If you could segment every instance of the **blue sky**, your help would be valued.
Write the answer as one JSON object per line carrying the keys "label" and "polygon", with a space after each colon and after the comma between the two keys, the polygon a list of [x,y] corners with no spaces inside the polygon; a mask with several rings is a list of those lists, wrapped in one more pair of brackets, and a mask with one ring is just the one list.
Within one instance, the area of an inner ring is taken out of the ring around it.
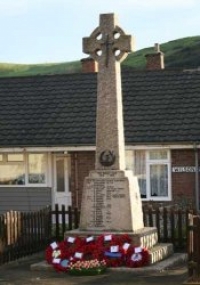
{"label": "blue sky", "polygon": [[172,40],[185,37],[200,35],[200,0],[0,0],[0,33],[1,37],[0,52],[0,62],[11,63],[42,63],[65,62],[79,60],[88,55],[82,54],[82,38],[89,36],[99,23],[99,14],[108,13],[116,13],[119,20],[119,25],[126,33],[134,36],[136,50],[147,47],[154,46],[154,43],[163,43]]}

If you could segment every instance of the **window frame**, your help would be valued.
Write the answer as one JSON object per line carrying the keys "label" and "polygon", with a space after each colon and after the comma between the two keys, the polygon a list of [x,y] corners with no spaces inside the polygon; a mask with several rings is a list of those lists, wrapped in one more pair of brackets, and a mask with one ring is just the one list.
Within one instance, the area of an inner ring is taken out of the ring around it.
{"label": "window frame", "polygon": [[[9,152],[5,153],[0,153],[3,157],[3,159],[4,160],[0,161],[0,164],[4,164],[6,163],[10,165],[11,165],[17,162],[8,162],[7,158],[9,154],[23,154],[24,158],[24,160],[18,162],[24,165],[25,179],[25,184],[14,184],[10,185],[4,184],[6,185],[1,184],[0,186],[1,188],[6,187],[48,187],[49,181],[49,174],[48,176],[49,170],[49,164],[50,162],[49,153],[43,152],[37,152],[19,153],[14,153]],[[28,155],[31,154],[42,154],[46,156],[46,160],[45,179],[45,183],[29,183],[28,178],[29,174],[28,169],[29,171],[28,162]]]}
{"label": "window frame", "polygon": [[[170,155],[170,151],[166,149],[164,149],[167,153],[167,158],[163,159],[150,159],[150,154],[151,150],[147,150],[146,153],[146,172],[147,184],[147,188],[146,190],[147,196],[146,198],[142,198],[142,200],[146,200],[151,201],[149,200],[156,201],[170,201],[171,199],[171,170],[170,172],[171,166]],[[166,196],[151,196],[150,177],[150,169],[151,165],[167,165],[168,183],[168,195]],[[158,151],[163,149],[156,149],[153,151],[157,150]]]}
{"label": "window frame", "polygon": [[[144,151],[145,153],[145,158],[146,176],[146,198],[141,198],[142,201],[171,201],[172,197],[171,180],[171,154],[169,149],[155,148],[157,149],[137,149],[133,150],[133,165],[135,165],[135,152],[138,151]],[[168,194],[166,197],[162,196],[151,196],[150,181],[150,166],[153,165],[167,165],[168,183]],[[164,159],[150,159],[150,152],[153,151],[162,151],[160,150],[165,150],[167,153],[167,157]],[[126,152],[130,154],[130,151]],[[134,170],[133,168],[133,172],[134,174]],[[130,169],[130,167],[127,168]]]}

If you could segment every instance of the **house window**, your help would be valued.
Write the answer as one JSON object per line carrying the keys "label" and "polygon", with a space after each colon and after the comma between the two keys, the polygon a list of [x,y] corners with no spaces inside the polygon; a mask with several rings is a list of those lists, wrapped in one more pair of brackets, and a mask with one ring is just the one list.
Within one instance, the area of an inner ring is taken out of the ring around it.
{"label": "house window", "polygon": [[32,153],[30,154],[0,154],[0,186],[7,185],[23,185],[27,186],[34,185],[45,185],[47,181],[47,155],[39,153]]}
{"label": "house window", "polygon": [[46,174],[47,162],[46,155],[44,154],[28,154],[28,183],[33,184],[44,184],[46,181]]}
{"label": "house window", "polygon": [[146,155],[145,151],[139,150],[140,151],[135,151],[134,156],[134,168],[133,166],[134,174],[137,176],[138,180],[139,187],[141,195],[141,198],[146,198],[147,193],[146,192],[147,182],[146,165]]}
{"label": "house window", "polygon": [[168,197],[168,168],[166,164],[150,164],[150,196],[153,197]]}
{"label": "house window", "polygon": [[[170,183],[170,158],[168,150],[136,150],[132,152],[133,164],[133,172],[136,177],[137,175],[139,187],[142,199],[147,200],[170,200],[171,196]],[[129,156],[131,155],[129,151]],[[129,160],[130,161],[130,156]]]}
{"label": "house window", "polygon": [[23,157],[13,154],[1,154],[0,157],[2,158],[0,161],[0,185],[24,185],[25,183],[25,170],[24,157],[22,156]]}

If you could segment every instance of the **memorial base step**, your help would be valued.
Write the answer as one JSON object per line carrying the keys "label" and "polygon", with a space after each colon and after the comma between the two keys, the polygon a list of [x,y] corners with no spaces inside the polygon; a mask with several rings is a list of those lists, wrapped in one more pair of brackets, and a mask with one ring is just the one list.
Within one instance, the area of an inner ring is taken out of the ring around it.
{"label": "memorial base step", "polygon": [[153,264],[160,261],[165,259],[172,255],[173,255],[174,251],[173,246],[173,244],[165,243],[160,243],[156,245],[149,250],[150,256],[150,264]]}
{"label": "memorial base step", "polygon": [[84,231],[77,229],[78,230],[67,231],[65,234],[64,238],[66,238],[70,236],[73,237],[80,236],[78,237],[84,238],[89,236],[93,236],[96,237],[102,235],[102,234],[107,235],[113,234],[114,235],[120,235],[127,234],[130,236],[133,245],[144,247],[148,249],[150,254],[150,265],[163,260],[167,258],[172,255],[174,254],[173,244],[167,243],[158,243],[158,240],[157,229],[153,227],[144,227],[144,228],[133,233],[134,232],[126,232],[112,231],[108,232],[92,231]]}
{"label": "memorial base step", "polygon": [[96,231],[85,231],[77,229],[76,230],[68,231],[65,233],[64,237],[73,236],[71,237],[77,236],[81,236],[79,237],[84,238],[88,236],[93,236],[95,237],[104,234],[104,235],[108,234],[119,235],[128,234],[132,240],[132,244],[135,245],[147,248],[147,249],[151,249],[152,248],[158,243],[158,239],[157,228],[151,227],[145,227],[140,230],[138,230],[134,232],[127,232],[113,231],[105,232],[94,230]]}

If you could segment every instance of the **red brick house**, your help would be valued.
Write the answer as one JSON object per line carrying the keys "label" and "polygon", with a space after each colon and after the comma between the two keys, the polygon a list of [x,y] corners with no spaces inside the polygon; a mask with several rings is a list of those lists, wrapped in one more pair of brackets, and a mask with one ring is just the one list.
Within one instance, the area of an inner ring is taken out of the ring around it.
{"label": "red brick house", "polygon": [[[92,60],[88,59],[83,61],[83,73],[24,77],[0,78],[0,197],[0,213],[10,209],[26,211],[39,209],[49,204],[58,203],[68,205],[80,206],[81,194],[84,178],[90,170],[94,169],[95,149],[96,90],[97,86],[96,66]],[[126,169],[131,169],[138,178],[142,200],[163,203],[170,203],[181,199],[187,202],[194,201],[197,208],[199,204],[200,120],[200,75],[198,71],[164,70],[163,54],[158,50],[153,55],[147,55],[147,70],[141,71],[134,71],[130,68],[122,68],[122,83],[126,152]]]}

